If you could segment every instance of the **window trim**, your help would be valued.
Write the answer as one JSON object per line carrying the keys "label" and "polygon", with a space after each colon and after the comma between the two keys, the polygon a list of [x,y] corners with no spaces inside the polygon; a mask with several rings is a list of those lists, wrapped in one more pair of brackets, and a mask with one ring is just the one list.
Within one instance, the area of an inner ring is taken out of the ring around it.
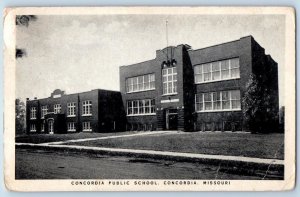
{"label": "window trim", "polygon": [[30,110],[30,119],[32,120],[36,120],[37,118],[37,108],[35,107],[31,107]]}
{"label": "window trim", "polygon": [[[240,58],[238,57],[234,57],[232,58],[226,59],[210,62],[199,64],[195,65],[194,68],[194,76],[195,84],[202,84],[215,82],[231,80],[240,79]],[[208,64],[210,65],[210,78],[211,80],[207,81],[204,81],[204,73],[208,73],[209,72],[204,72],[203,65],[205,65]],[[198,66],[202,66],[202,73],[201,71],[202,78],[202,82],[196,82],[196,76],[201,74],[199,73],[195,74],[195,67],[197,67]],[[236,69],[239,68],[239,76],[237,77],[231,77],[231,71],[232,69]],[[216,62],[218,61],[220,70],[216,71],[212,71],[212,64]],[[228,60],[229,62],[229,68],[224,70],[222,67],[221,62]],[[231,61],[234,59],[238,59],[239,63],[239,66],[237,67],[231,67]],[[219,79],[216,80],[212,80],[212,75],[213,73],[214,72],[220,72]],[[226,71],[227,69],[229,72],[229,78],[226,78],[222,79],[222,71]]]}
{"label": "window trim", "polygon": [[[127,100],[126,103],[126,116],[143,116],[152,115],[156,115],[156,104],[155,99],[140,99],[138,100]],[[140,101],[142,101],[143,105],[143,113],[139,113],[140,111],[140,105],[139,107]],[[130,115],[129,113],[129,109],[128,104],[131,103],[131,107],[130,108],[132,112]],[[138,106],[134,107],[133,103],[136,102]],[[138,113],[134,113],[133,112],[135,108],[136,108]],[[147,100],[150,103],[146,106],[145,104]],[[146,113],[146,109],[148,109],[149,111],[149,113]],[[154,113],[150,111],[153,108]],[[154,101],[154,105],[152,105],[152,101]]]}
{"label": "window trim", "polygon": [[[61,112],[61,104],[54,104],[54,114],[60,114]],[[59,112],[57,112],[57,109],[59,109]],[[58,106],[60,107],[57,107]]]}
{"label": "window trim", "polygon": [[[92,101],[90,100],[86,100],[82,102],[82,116],[92,116]],[[87,109],[85,112],[85,107],[87,107]],[[88,112],[90,113],[85,113]],[[89,103],[86,103],[87,102]]]}
{"label": "window trim", "polygon": [[[47,105],[43,105],[42,107],[41,105],[41,119],[44,119],[45,117],[46,114],[47,116],[48,112],[48,106]],[[42,112],[46,111],[46,113],[45,114]]]}
{"label": "window trim", "polygon": [[30,132],[36,132],[37,130],[36,129],[36,125],[34,124],[30,124]]}
{"label": "window trim", "polygon": [[[68,103],[67,104],[67,117],[76,117],[76,102],[70,102]],[[70,114],[69,113],[69,109],[72,109],[72,111],[74,113]]]}
{"label": "window trim", "polygon": [[[240,111],[242,110],[241,105],[241,92],[239,89],[236,89],[232,90],[219,91],[207,92],[199,93],[195,94],[194,102],[195,106],[195,108],[194,109],[196,113],[216,112],[225,112],[236,111]],[[239,91],[240,95],[240,100],[239,98],[240,104],[240,108],[232,108],[232,101],[238,101],[238,99],[232,99],[231,92],[234,91]],[[229,92],[229,96],[228,101],[229,101],[230,109],[223,109],[222,110],[223,106],[222,92]],[[205,105],[204,94],[208,94],[206,93],[211,94],[211,104],[212,102],[211,110],[205,110]],[[220,108],[222,109],[214,109],[214,106],[213,93],[220,93]],[[197,104],[199,104],[200,102],[197,103],[197,95],[202,95],[202,110],[197,110]]]}
{"label": "window trim", "polygon": [[178,95],[178,91],[177,93],[172,93],[166,94],[162,94],[162,96],[169,96]]}
{"label": "window trim", "polygon": [[133,116],[152,116],[157,114],[155,113],[144,113],[142,114],[131,114],[129,115],[127,114],[128,117]]}
{"label": "window trim", "polygon": [[[68,122],[67,125],[67,131],[76,131],[76,127],[75,122]],[[71,127],[73,129],[70,129],[69,125],[70,127],[70,124],[74,125]]]}
{"label": "window trim", "polygon": [[[177,67],[168,67],[170,68],[166,68],[162,69],[162,96],[166,96],[179,94],[178,93],[178,74]],[[171,92],[167,91],[169,90],[169,83],[173,84],[172,85],[172,90]],[[166,88],[167,92],[165,94],[164,89],[164,85],[165,83],[167,87]],[[170,76],[172,77],[171,81],[168,80],[169,75]],[[170,70],[173,72],[169,74],[168,71],[168,70]],[[173,91],[175,86],[176,84],[176,91]],[[176,75],[176,80],[174,80],[174,76]],[[164,80],[164,76],[167,80],[165,82]],[[176,69],[176,73],[174,73],[174,69]],[[166,71],[165,73],[164,75],[164,71]]]}
{"label": "window trim", "polygon": [[[126,93],[131,94],[129,93],[143,92],[148,91],[155,90],[155,78],[155,73],[151,73],[147,74],[131,77],[126,78],[125,83],[125,89]],[[142,84],[143,87],[142,90],[138,90],[134,90],[130,91],[130,86],[132,86],[136,85],[137,87],[137,89],[139,89],[139,84]],[[146,81],[145,83],[145,78],[146,76],[150,77],[148,79],[149,87],[147,90],[145,87]],[[129,84],[129,82],[130,78],[131,80],[136,79],[137,83],[136,84],[132,81],[133,82]],[[152,89],[151,86],[151,82],[153,82],[154,82],[154,86]],[[141,83],[140,82],[138,78],[141,77],[143,78],[141,79],[143,79]],[[151,80],[151,76],[153,76],[154,80],[152,81]]]}
{"label": "window trim", "polygon": [[[92,126],[91,126],[91,122],[89,121],[82,122],[82,131],[92,131]],[[89,125],[89,127],[87,128],[85,127],[85,124]],[[86,129],[85,129],[86,128]]]}

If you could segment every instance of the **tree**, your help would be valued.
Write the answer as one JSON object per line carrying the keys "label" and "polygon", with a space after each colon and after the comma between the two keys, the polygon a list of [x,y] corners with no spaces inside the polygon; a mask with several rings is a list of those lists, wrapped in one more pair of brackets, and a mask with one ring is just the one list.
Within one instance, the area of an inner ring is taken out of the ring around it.
{"label": "tree", "polygon": [[[19,26],[23,26],[27,27],[29,26],[29,22],[32,21],[36,21],[37,19],[38,18],[34,15],[17,15],[16,18],[16,25]],[[17,58],[21,58],[25,56],[26,56],[26,50],[24,49],[16,48],[15,54],[16,60]]]}
{"label": "tree", "polygon": [[16,52],[16,59],[19,58],[23,58],[21,57],[26,56],[26,53],[25,49],[18,49],[17,47]]}
{"label": "tree", "polygon": [[274,125],[277,115],[276,109],[274,109],[274,102],[271,96],[270,90],[266,87],[264,82],[256,77],[256,76],[252,74],[246,86],[246,91],[242,99],[243,109],[244,122],[246,127],[253,133],[268,133],[276,128],[276,124]]}
{"label": "tree", "polygon": [[32,21],[36,21],[37,19],[38,18],[34,15],[17,15],[16,18],[16,25],[24,26],[28,27],[29,26],[29,22]]}
{"label": "tree", "polygon": [[26,110],[25,103],[18,98],[15,101],[15,121],[16,131],[16,135],[19,134],[23,134],[27,131],[25,131],[26,119]]}

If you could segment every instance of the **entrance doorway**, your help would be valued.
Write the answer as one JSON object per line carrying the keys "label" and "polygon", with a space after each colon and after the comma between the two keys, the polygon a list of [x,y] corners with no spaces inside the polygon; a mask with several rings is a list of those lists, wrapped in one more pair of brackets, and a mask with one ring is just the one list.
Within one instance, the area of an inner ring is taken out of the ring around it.
{"label": "entrance doorway", "polygon": [[52,119],[48,121],[48,130],[49,134],[53,134],[54,132],[54,119],[53,121]]}
{"label": "entrance doorway", "polygon": [[166,130],[177,130],[178,116],[177,110],[175,109],[167,109],[166,112]]}

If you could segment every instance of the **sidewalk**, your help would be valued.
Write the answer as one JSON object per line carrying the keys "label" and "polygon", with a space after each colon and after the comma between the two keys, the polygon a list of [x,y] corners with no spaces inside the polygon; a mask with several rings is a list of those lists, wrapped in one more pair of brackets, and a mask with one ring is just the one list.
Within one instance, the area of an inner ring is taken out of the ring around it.
{"label": "sidewalk", "polygon": [[268,171],[273,169],[282,171],[284,167],[284,160],[272,159],[268,159],[248,157],[235,156],[215,155],[201,154],[187,153],[173,152],[163,151],[143,150],[129,149],[111,148],[99,147],[79,146],[75,145],[51,144],[40,144],[20,143],[16,143],[16,147],[23,148],[44,149],[49,150],[76,151],[81,152],[85,152],[97,154],[105,154],[112,155],[125,156],[145,158],[160,159],[180,161],[189,162],[197,162],[214,164],[218,164],[222,163],[227,165],[231,165],[246,168],[267,168]]}
{"label": "sidewalk", "polygon": [[155,135],[171,134],[175,132],[173,131],[156,131],[154,132],[145,132],[130,134],[120,135],[112,136],[98,137],[88,138],[80,139],[68,140],[52,142],[42,143],[40,144],[49,145],[53,145],[69,143],[74,142],[82,142],[91,141],[107,139],[122,138],[138,136]]}

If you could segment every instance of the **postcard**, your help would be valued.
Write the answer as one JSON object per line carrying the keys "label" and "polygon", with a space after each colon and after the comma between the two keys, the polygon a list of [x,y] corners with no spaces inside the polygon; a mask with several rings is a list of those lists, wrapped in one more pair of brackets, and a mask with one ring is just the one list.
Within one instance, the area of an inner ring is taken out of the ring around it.
{"label": "postcard", "polygon": [[4,55],[5,59],[4,80],[4,144],[5,154],[4,169],[6,189],[14,191],[224,191],[280,191],[293,189],[295,184],[295,143],[296,139],[295,116],[296,102],[295,81],[295,10],[290,7],[74,7],[15,7],[4,10]]}

